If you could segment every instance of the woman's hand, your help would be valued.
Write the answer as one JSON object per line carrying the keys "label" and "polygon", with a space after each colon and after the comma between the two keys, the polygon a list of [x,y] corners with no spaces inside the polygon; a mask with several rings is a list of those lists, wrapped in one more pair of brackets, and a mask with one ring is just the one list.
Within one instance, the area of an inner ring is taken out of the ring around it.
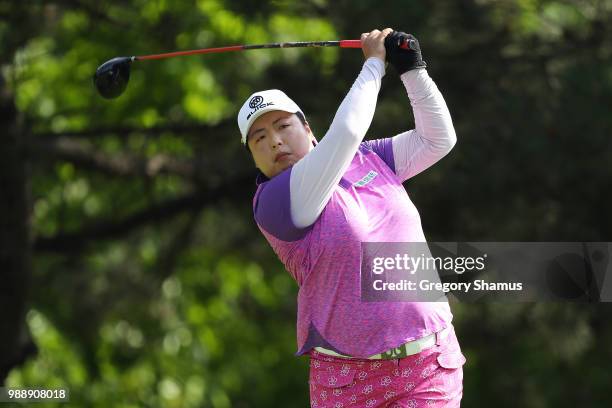
{"label": "woman's hand", "polygon": [[376,29],[368,33],[362,33],[360,38],[362,46],[362,50],[364,54],[366,60],[371,57],[375,57],[380,59],[385,63],[386,53],[384,42],[386,36],[393,32],[393,29],[389,28],[385,28],[382,32]]}

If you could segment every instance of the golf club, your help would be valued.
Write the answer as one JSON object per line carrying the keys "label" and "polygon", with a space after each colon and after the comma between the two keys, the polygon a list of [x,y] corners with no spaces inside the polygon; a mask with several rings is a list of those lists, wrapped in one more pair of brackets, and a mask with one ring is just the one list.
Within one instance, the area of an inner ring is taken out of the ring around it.
{"label": "golf club", "polygon": [[[337,40],[331,41],[293,42],[273,43],[250,45],[241,45],[173,52],[158,54],[140,56],[122,57],[116,57],[104,63],[98,67],[93,77],[94,84],[100,95],[108,99],[112,99],[118,97],[125,91],[130,75],[131,63],[135,61],[162,59],[180,56],[248,50],[276,48],[313,47],[361,48],[361,40]],[[401,48],[409,49],[413,48],[410,40],[400,45]]]}

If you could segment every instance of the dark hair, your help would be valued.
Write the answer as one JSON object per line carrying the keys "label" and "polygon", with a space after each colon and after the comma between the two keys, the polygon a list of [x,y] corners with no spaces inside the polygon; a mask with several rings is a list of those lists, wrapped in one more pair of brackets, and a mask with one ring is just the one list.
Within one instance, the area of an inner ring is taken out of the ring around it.
{"label": "dark hair", "polygon": [[[295,114],[303,125],[305,126],[307,122],[306,121],[304,114],[300,111],[299,111],[295,113]],[[245,144],[246,150],[250,153],[251,153],[248,144],[248,136],[246,142],[245,140]]]}
{"label": "dark hair", "polygon": [[300,111],[299,111],[294,114],[299,118],[299,119],[303,125],[306,125],[306,120],[304,114]]}

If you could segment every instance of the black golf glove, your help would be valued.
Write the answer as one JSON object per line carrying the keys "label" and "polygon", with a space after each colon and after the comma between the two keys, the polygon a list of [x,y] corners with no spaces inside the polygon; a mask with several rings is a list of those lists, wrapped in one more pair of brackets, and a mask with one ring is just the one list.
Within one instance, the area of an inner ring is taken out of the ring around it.
{"label": "black golf glove", "polygon": [[[384,42],[386,51],[386,58],[388,62],[392,64],[400,76],[401,75],[410,70],[427,67],[426,62],[423,60],[418,40],[413,35],[402,32],[393,31],[391,34],[387,35]],[[405,42],[409,43],[409,49],[400,48],[400,45]]]}

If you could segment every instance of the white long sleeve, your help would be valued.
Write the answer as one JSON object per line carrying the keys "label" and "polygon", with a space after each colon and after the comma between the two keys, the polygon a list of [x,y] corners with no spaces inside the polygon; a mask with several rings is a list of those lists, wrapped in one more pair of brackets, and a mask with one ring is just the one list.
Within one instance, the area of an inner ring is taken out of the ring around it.
{"label": "white long sleeve", "polygon": [[351,162],[373,119],[382,79],[385,73],[385,67],[382,60],[372,57],[365,62],[361,71],[339,108],[328,131],[315,148],[292,167],[290,180],[291,217],[296,227],[302,228],[312,225],[321,213],[329,200],[336,186]]}
{"label": "white long sleeve", "polygon": [[457,140],[450,113],[442,96],[436,85],[424,68],[405,72],[401,78],[410,99],[414,114],[415,122],[415,129],[405,132],[393,137],[392,142],[396,174],[403,181],[408,179],[428,168],[447,154],[455,144]]}

